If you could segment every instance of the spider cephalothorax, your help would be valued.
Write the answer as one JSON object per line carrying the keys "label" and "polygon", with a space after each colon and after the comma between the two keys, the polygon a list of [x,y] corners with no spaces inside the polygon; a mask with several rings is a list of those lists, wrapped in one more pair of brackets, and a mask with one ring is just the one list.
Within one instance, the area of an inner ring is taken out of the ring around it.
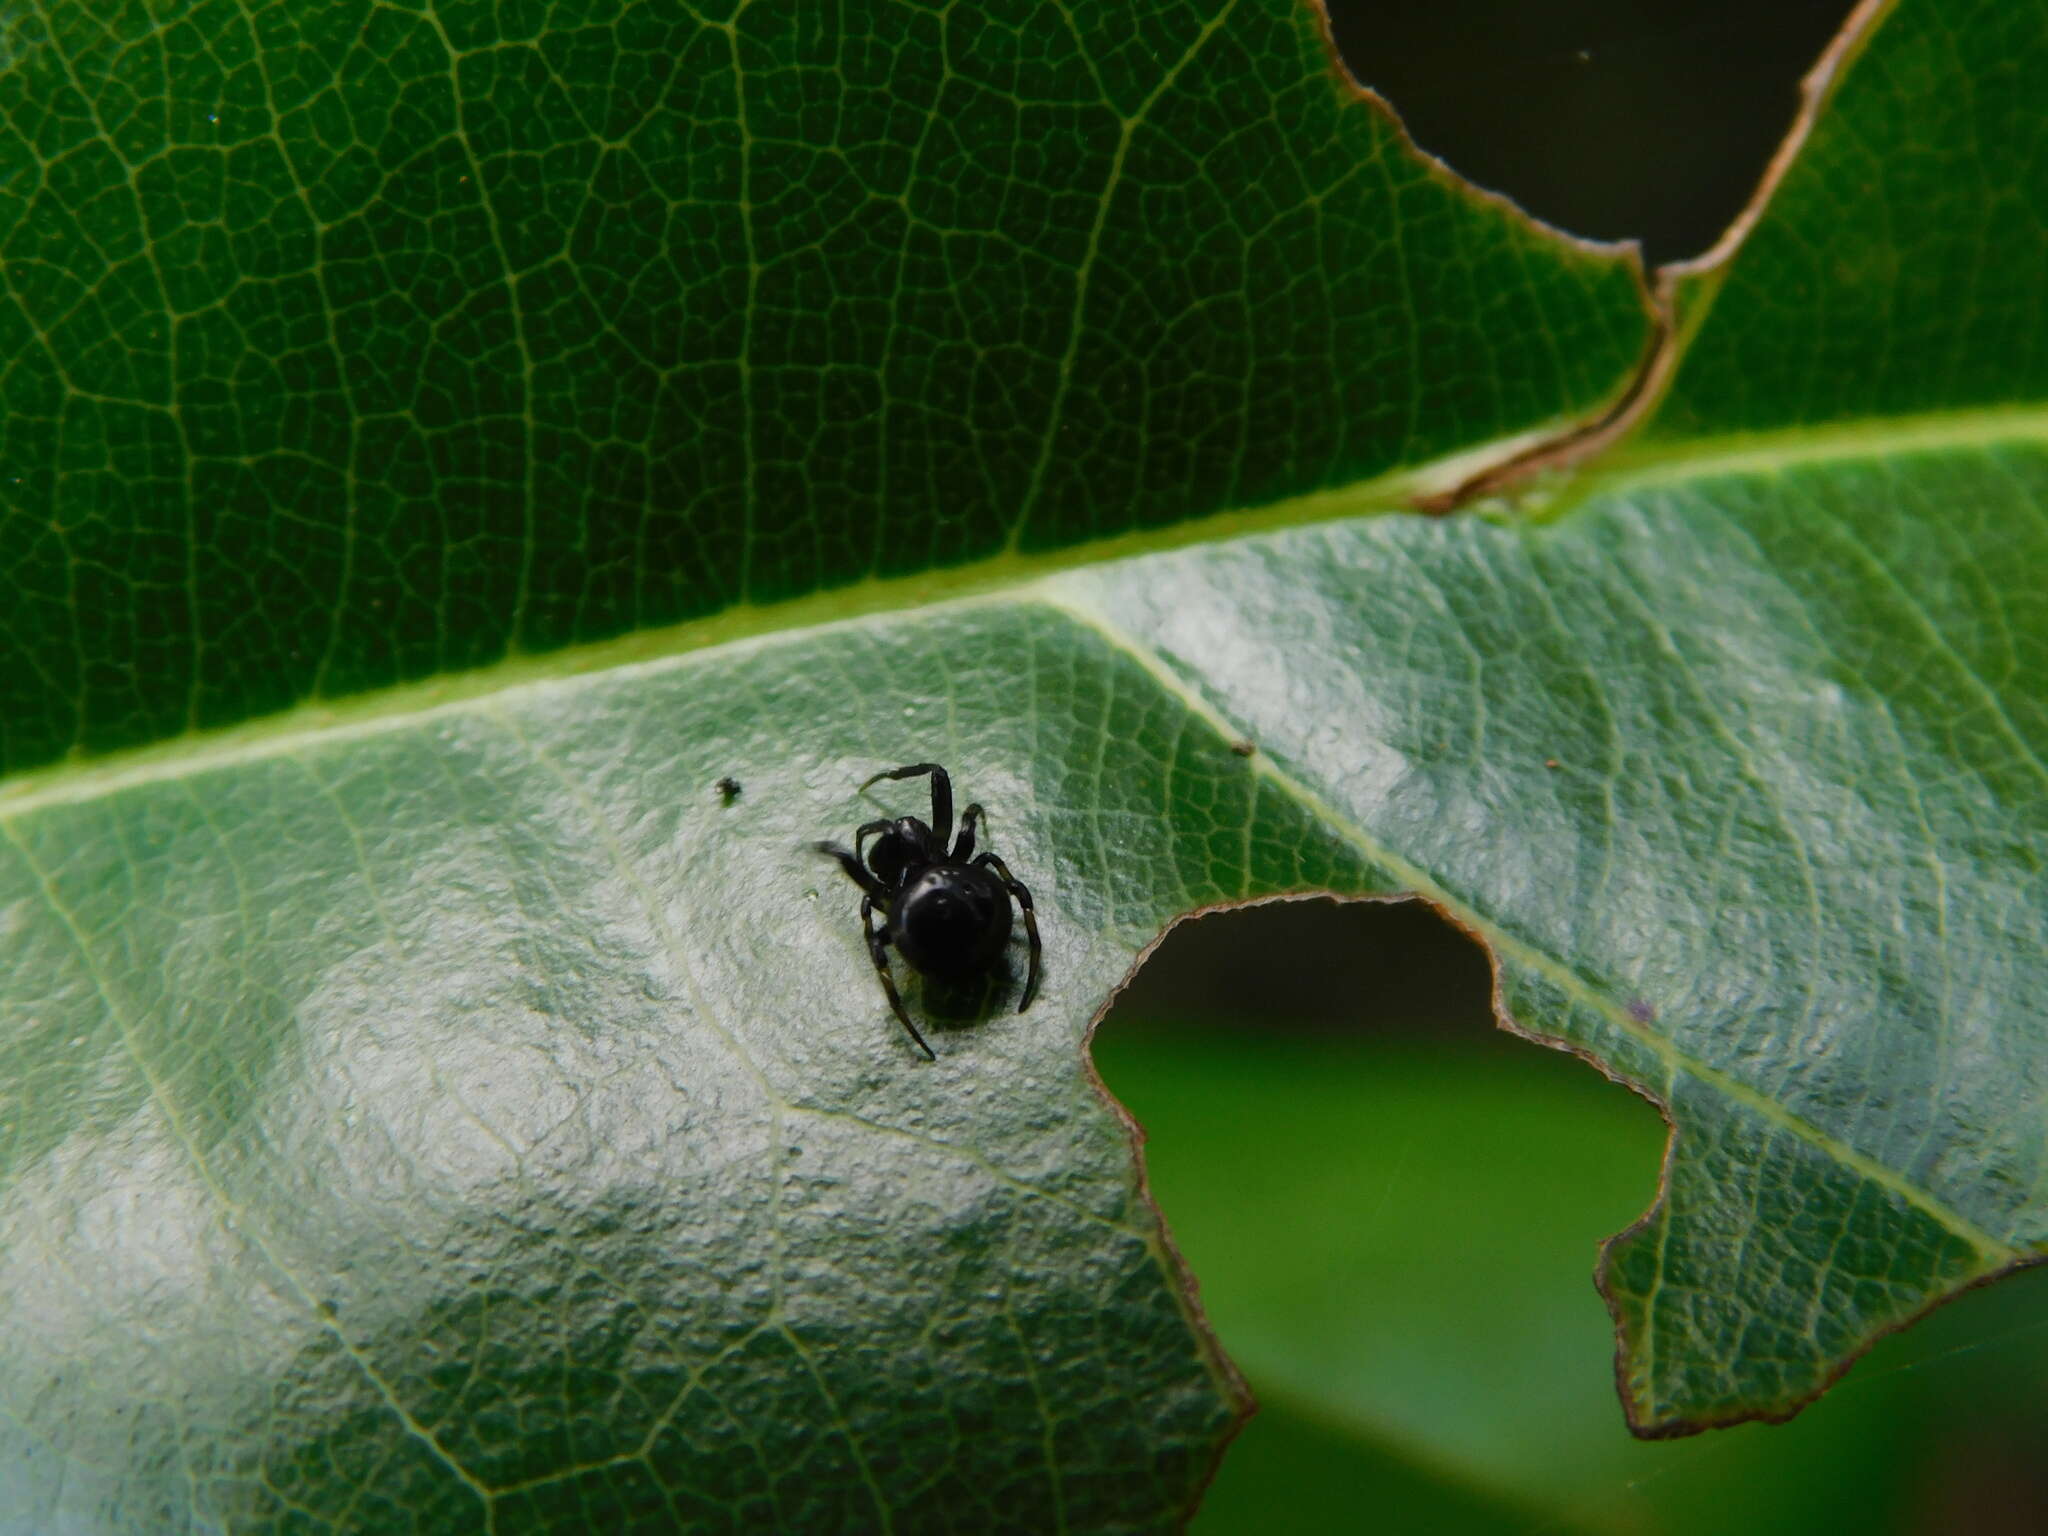
{"label": "spider cephalothorax", "polygon": [[[861,911],[870,953],[892,1010],[928,1058],[937,1058],[908,1015],[890,972],[886,949],[892,943],[916,971],[941,980],[961,980],[989,972],[1003,952],[1013,929],[1012,897],[1023,914],[1029,950],[1029,969],[1018,1012],[1028,1008],[1038,986],[1041,949],[1031,895],[995,854],[973,852],[982,806],[971,803],[960,818],[958,837],[947,847],[953,829],[952,790],[948,772],[936,763],[920,763],[878,773],[861,784],[862,791],[882,780],[931,776],[932,822],[909,816],[868,822],[856,830],[854,851],[823,841],[816,848],[836,859],[864,893]],[[877,907],[883,915],[879,928],[873,920]]]}

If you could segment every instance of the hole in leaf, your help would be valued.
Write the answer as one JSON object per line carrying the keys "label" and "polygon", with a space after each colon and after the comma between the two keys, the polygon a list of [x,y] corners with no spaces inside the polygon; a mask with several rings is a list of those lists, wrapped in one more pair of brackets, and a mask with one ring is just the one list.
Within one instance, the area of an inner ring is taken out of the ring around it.
{"label": "hole in leaf", "polygon": [[1311,899],[1268,902],[1205,915],[1175,926],[1116,1000],[1110,1021],[1170,1021],[1175,1025],[1347,1034],[1365,1028],[1437,1037],[1451,1030],[1488,1045],[1505,1038],[1491,1024],[1489,963],[1477,944],[1422,903]]}
{"label": "hole in leaf", "polygon": [[1192,1529],[1195,1536],[1290,1530],[1641,1532],[1659,1536],[1800,1536],[1822,1528],[1922,1532],[1983,1528],[1979,1478],[2033,1514],[2046,1506],[2037,1464],[2012,1449],[2048,1434],[2048,1267],[1979,1291],[1879,1345],[1817,1405],[1786,1426],[1747,1425],[1691,1440],[1639,1443],[1628,1434],[1612,1383],[1612,1328],[1591,1280],[1598,1242],[1639,1216],[1654,1194],[1665,1129],[1652,1107],[1567,1054],[1535,1047],[1493,1027],[1487,959],[1475,943],[1422,904],[1307,900],[1231,909],[1177,925],[1122,993],[1095,1039],[1097,1070],[1146,1131],[1147,1178],[1218,1336],[1263,1404],[1226,1457]]}
{"label": "hole in leaf", "polygon": [[1652,264],[1696,255],[1709,248],[1745,205],[1796,114],[1799,84],[1852,9],[1852,0],[1561,0],[1539,7],[1502,0],[1434,0],[1428,4],[1387,5],[1381,0],[1326,0],[1336,45],[1353,77],[1390,100],[1418,143],[1477,184],[1502,192],[1538,217],[1577,234],[1602,239],[1640,238]]}

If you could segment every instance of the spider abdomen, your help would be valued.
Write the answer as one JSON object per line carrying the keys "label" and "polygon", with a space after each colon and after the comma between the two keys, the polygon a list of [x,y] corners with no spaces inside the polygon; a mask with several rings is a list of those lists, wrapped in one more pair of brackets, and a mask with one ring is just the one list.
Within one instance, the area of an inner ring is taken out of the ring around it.
{"label": "spider abdomen", "polygon": [[894,895],[889,912],[889,936],[909,964],[922,973],[941,978],[959,978],[988,970],[1007,942],[1012,928],[1011,902],[1003,884],[986,869],[970,864],[946,861],[929,864],[916,872]]}

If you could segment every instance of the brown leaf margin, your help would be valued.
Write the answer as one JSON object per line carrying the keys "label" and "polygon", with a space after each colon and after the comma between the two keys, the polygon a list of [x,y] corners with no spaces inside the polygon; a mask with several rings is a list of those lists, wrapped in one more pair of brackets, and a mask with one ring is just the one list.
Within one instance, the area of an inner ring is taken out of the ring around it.
{"label": "brown leaf margin", "polygon": [[[1464,196],[1487,201],[1522,223],[1564,243],[1602,254],[1622,253],[1634,264],[1651,326],[1642,361],[1613,403],[1601,414],[1472,473],[1448,488],[1418,492],[1409,503],[1418,512],[1441,516],[1591,460],[1653,418],[1728,269],[1765,213],[1842,80],[1898,0],[1861,0],[1799,84],[1799,106],[1749,201],[1712,246],[1699,256],[1644,272],[1638,243],[1593,241],[1550,226],[1501,193],[1477,186],[1414,141],[1393,104],[1352,75],[1335,46],[1326,0],[1305,0],[1341,91],[1384,117],[1409,155]],[[1221,1343],[1202,1305],[1198,1282],[1152,1193],[1143,1150],[1148,1134],[1103,1081],[1093,1062],[1093,1039],[1117,999],[1175,927],[1197,918],[1277,901],[1420,902],[1486,953],[1490,977],[1490,1009],[1496,1027],[1509,1035],[1574,1056],[1653,1106],[1667,1129],[1653,1201],[1633,1223],[1602,1241],[1592,1280],[1614,1324],[1616,1392],[1631,1434],[1642,1440],[1674,1439],[1751,1422],[1784,1424],[1827,1393],[1872,1347],[1967,1293],[2048,1261],[2048,1254],[2023,1256],[1930,1299],[1924,1307],[1872,1331],[1809,1392],[1787,1406],[1657,1419],[1629,1392],[1627,1322],[1609,1281],[1615,1254],[1665,1211],[1680,1132],[1669,1105],[1650,1089],[1618,1074],[1584,1046],[1517,1021],[1504,1002],[1501,958],[1483,936],[1449,909],[1415,892],[1359,894],[1319,890],[1208,904],[1175,917],[1136,955],[1128,972],[1110,991],[1082,1036],[1085,1069],[1098,1094],[1124,1128],[1139,1179],[1138,1197],[1155,1215],[1163,1253],[1179,1284],[1184,1314],[1236,1413],[1182,1522],[1196,1511],[1229,1447],[1260,1405]]]}
{"label": "brown leaf margin", "polygon": [[[1602,415],[1481,469],[1451,487],[1416,496],[1410,504],[1418,511],[1441,516],[1479,499],[1505,494],[1535,478],[1564,471],[1600,454],[1641,427],[1659,408],[1687,348],[1709,311],[1723,276],[1770,204],[1843,77],[1898,0],[1861,0],[1799,84],[1799,103],[1791,123],[1747,203],[1714,244],[1702,254],[1643,274],[1636,242],[1622,243],[1634,256],[1653,327],[1636,374],[1613,405]],[[1319,17],[1326,46],[1337,59],[1325,0],[1309,0]],[[1394,116],[1393,107],[1354,80],[1350,87]],[[1515,210],[1536,227],[1550,229],[1503,197],[1481,191]],[[1550,231],[1592,249],[1615,248]],[[1441,162],[1417,148],[1415,152],[1455,178]],[[1335,67],[1350,82],[1349,70],[1338,60]]]}

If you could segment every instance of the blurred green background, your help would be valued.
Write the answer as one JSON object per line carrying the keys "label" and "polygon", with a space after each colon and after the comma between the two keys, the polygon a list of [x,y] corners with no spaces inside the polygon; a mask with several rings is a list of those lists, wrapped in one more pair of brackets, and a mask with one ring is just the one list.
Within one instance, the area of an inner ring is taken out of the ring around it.
{"label": "blurred green background", "polygon": [[1611,1323],[1591,1281],[1597,1242],[1637,1217],[1653,1198],[1665,1127],[1653,1107],[1574,1058],[1514,1039],[1492,1028],[1485,961],[1473,944],[1418,903],[1284,902],[1196,919],[1175,929],[1113,1009],[1095,1042],[1097,1068],[1145,1129],[1151,1185],[1216,1331],[1263,1405],[1231,1450],[1193,1528],[1197,1536],[1258,1532],[1603,1533],[1774,1536],[1821,1531],[2040,1536],[2048,1515],[2048,1268],[1964,1296],[1873,1350],[1830,1393],[1786,1426],[1745,1426],[1679,1441],[1638,1442],[1626,1430],[1613,1384]]}
{"label": "blurred green background", "polygon": [[[1653,1444],[1628,1435],[1612,1383],[1612,1327],[1590,1280],[1598,1241],[1637,1217],[1653,1197],[1665,1128],[1654,1108],[1573,1058],[1517,1041],[1492,1028],[1484,956],[1421,905],[1305,901],[1216,914],[1176,928],[1117,1002],[1096,1040],[1098,1069],[1146,1130],[1149,1178],[1216,1330],[1263,1404],[1230,1452],[1193,1528],[1198,1536],[1251,1532],[1616,1533],[1620,1536],[1768,1536],[1842,1529],[1916,1536],[2040,1536],[2048,1520],[2048,1268],[1961,1298],[1877,1348],[1797,1420]],[[1356,76],[1394,101],[1421,146],[1560,227],[1588,236],[1641,239],[1652,261],[1704,251],[1738,212],[1793,115],[1797,83],[1848,10],[1845,0],[1705,5],[1588,0],[1536,5],[1454,0],[1398,5],[1332,0],[1332,27]]]}

